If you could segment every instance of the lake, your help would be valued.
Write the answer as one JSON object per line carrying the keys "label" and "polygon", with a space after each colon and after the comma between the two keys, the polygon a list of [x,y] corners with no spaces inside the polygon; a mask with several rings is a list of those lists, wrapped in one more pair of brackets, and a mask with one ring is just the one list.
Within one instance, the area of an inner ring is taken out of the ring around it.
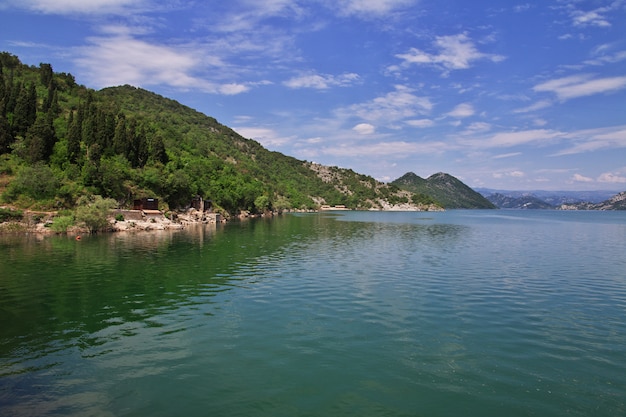
{"label": "lake", "polygon": [[79,241],[65,236],[0,236],[0,416],[390,416],[626,416],[626,212],[499,211],[458,211],[438,212],[331,212],[295,214],[166,232],[122,233],[86,236]]}

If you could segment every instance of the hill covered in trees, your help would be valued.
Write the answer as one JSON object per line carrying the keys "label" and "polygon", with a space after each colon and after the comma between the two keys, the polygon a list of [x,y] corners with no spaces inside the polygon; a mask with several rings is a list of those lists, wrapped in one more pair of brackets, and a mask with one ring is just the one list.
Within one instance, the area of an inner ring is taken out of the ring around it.
{"label": "hill covered in trees", "polygon": [[449,209],[492,209],[496,208],[491,202],[458,179],[448,174],[442,173],[437,173],[432,175],[425,180],[412,172],[410,172],[390,183],[400,188],[421,195],[427,195],[443,207]]}
{"label": "hill covered in trees", "polygon": [[162,210],[185,208],[196,195],[212,201],[215,208],[228,216],[243,210],[254,212],[290,209],[314,209],[324,204],[366,209],[398,204],[413,204],[427,206],[433,202],[429,197],[419,196],[346,169],[322,166],[267,150],[256,141],[244,138],[216,120],[179,103],[145,90],[126,85],[97,91],[77,84],[72,74],[54,72],[51,65],[27,66],[12,54],[0,52],[0,202],[16,207],[37,210],[71,210],[96,196],[115,201],[118,208],[130,207],[136,198],[159,198]]}

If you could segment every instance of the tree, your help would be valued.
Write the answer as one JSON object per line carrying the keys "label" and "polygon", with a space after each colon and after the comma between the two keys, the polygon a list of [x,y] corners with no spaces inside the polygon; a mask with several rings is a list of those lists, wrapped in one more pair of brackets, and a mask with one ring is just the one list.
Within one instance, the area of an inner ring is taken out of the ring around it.
{"label": "tree", "polygon": [[190,201],[192,196],[196,194],[192,188],[192,183],[190,178],[183,170],[178,170],[169,175],[166,186],[168,193],[166,200],[170,208],[185,207]]}
{"label": "tree", "polygon": [[4,116],[0,115],[0,155],[6,153],[10,152],[10,145],[14,142],[11,132],[10,126],[7,120]]}
{"label": "tree", "polygon": [[30,162],[35,163],[39,161],[47,161],[52,153],[57,140],[53,125],[53,116],[49,113],[46,114],[40,113],[37,117],[35,122],[28,130],[25,141],[24,158]]}
{"label": "tree", "polygon": [[37,117],[36,98],[36,92],[34,84],[31,83],[29,87],[23,86],[23,84],[20,88],[19,96],[18,94],[13,114],[13,137],[21,136],[25,136],[29,128],[35,121]]}
{"label": "tree", "polygon": [[125,199],[128,193],[124,182],[130,178],[130,172],[131,168],[129,163],[123,155],[116,155],[109,158],[102,158],[99,170],[100,174],[100,188],[104,196],[113,198],[119,201]]}
{"label": "tree", "polygon": [[114,133],[113,142],[113,146],[114,154],[119,154],[126,155],[126,142],[127,138],[126,131],[126,119],[124,114],[120,113],[117,117],[117,122]]}
{"label": "tree", "polygon": [[69,131],[67,137],[67,146],[68,158],[71,163],[76,163],[80,154],[81,128],[81,124],[79,116],[79,112],[75,118],[74,116],[74,112],[70,112],[68,120]]}
{"label": "tree", "polygon": [[152,138],[150,149],[150,155],[149,159],[150,159],[154,162],[161,162],[163,165],[167,164],[169,159],[164,144],[163,139],[160,135],[156,134]]}
{"label": "tree", "polygon": [[40,68],[39,68],[41,84],[46,87],[50,86],[53,80],[53,70],[51,64],[45,63],[40,63]]}
{"label": "tree", "polygon": [[42,163],[38,163],[31,166],[25,166],[18,171],[16,177],[10,184],[3,196],[10,201],[17,199],[19,195],[24,195],[36,200],[49,199],[54,197],[59,187],[59,183],[50,167]]}
{"label": "tree", "polygon": [[84,224],[88,228],[90,233],[106,230],[109,226],[108,218],[110,210],[116,207],[117,203],[112,199],[104,198],[99,195],[89,197],[84,197],[78,200],[79,206],[76,210],[75,217],[76,221]]}

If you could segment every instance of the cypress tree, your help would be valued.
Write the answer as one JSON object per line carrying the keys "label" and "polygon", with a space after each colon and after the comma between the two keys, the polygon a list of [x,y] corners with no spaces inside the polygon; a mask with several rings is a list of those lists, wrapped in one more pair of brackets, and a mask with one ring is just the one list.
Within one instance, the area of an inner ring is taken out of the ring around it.
{"label": "cypress tree", "polygon": [[39,113],[35,122],[28,130],[25,140],[24,158],[31,163],[35,163],[41,161],[47,161],[52,153],[55,144],[57,140],[53,126],[53,117],[48,113]]}
{"label": "cypress tree", "polygon": [[0,154],[9,153],[10,151],[10,146],[13,142],[13,138],[11,134],[11,130],[8,121],[4,116],[0,115]]}
{"label": "cypress tree", "polygon": [[160,162],[165,165],[168,161],[168,158],[163,140],[160,135],[153,135],[150,148],[150,159],[154,162]]}
{"label": "cypress tree", "polygon": [[6,114],[5,109],[6,105],[7,93],[7,87],[6,85],[1,63],[0,64],[0,117],[4,117]]}
{"label": "cypress tree", "polygon": [[142,125],[137,129],[133,144],[135,158],[133,166],[134,168],[146,166],[145,165],[149,156],[149,151],[147,139],[144,127]]}
{"label": "cypress tree", "polygon": [[74,112],[70,112],[68,121],[68,125],[69,129],[67,139],[67,145],[68,157],[71,163],[76,163],[80,154],[81,128],[81,124],[80,119],[78,115],[74,119]]}
{"label": "cypress tree", "polygon": [[126,131],[126,121],[124,113],[120,113],[117,117],[117,123],[115,129],[113,142],[113,146],[114,154],[118,154],[125,155],[126,153],[125,146],[126,148],[126,140],[127,136]]}
{"label": "cypress tree", "polygon": [[42,85],[48,87],[50,86],[53,80],[53,70],[51,64],[44,63],[40,63],[40,70],[39,68],[40,76],[40,80]]}

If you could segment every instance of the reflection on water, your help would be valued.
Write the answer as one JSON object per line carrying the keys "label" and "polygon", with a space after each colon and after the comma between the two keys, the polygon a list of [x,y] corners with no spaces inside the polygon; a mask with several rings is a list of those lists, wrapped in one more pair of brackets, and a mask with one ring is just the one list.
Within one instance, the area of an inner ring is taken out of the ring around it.
{"label": "reflection on water", "polygon": [[183,230],[87,236],[80,241],[64,237],[0,237],[0,415],[396,415],[518,415],[621,415],[625,413],[626,295],[626,218],[613,214],[568,215],[509,212],[503,216],[484,212],[461,211],[444,213],[346,213],[301,214]]}

